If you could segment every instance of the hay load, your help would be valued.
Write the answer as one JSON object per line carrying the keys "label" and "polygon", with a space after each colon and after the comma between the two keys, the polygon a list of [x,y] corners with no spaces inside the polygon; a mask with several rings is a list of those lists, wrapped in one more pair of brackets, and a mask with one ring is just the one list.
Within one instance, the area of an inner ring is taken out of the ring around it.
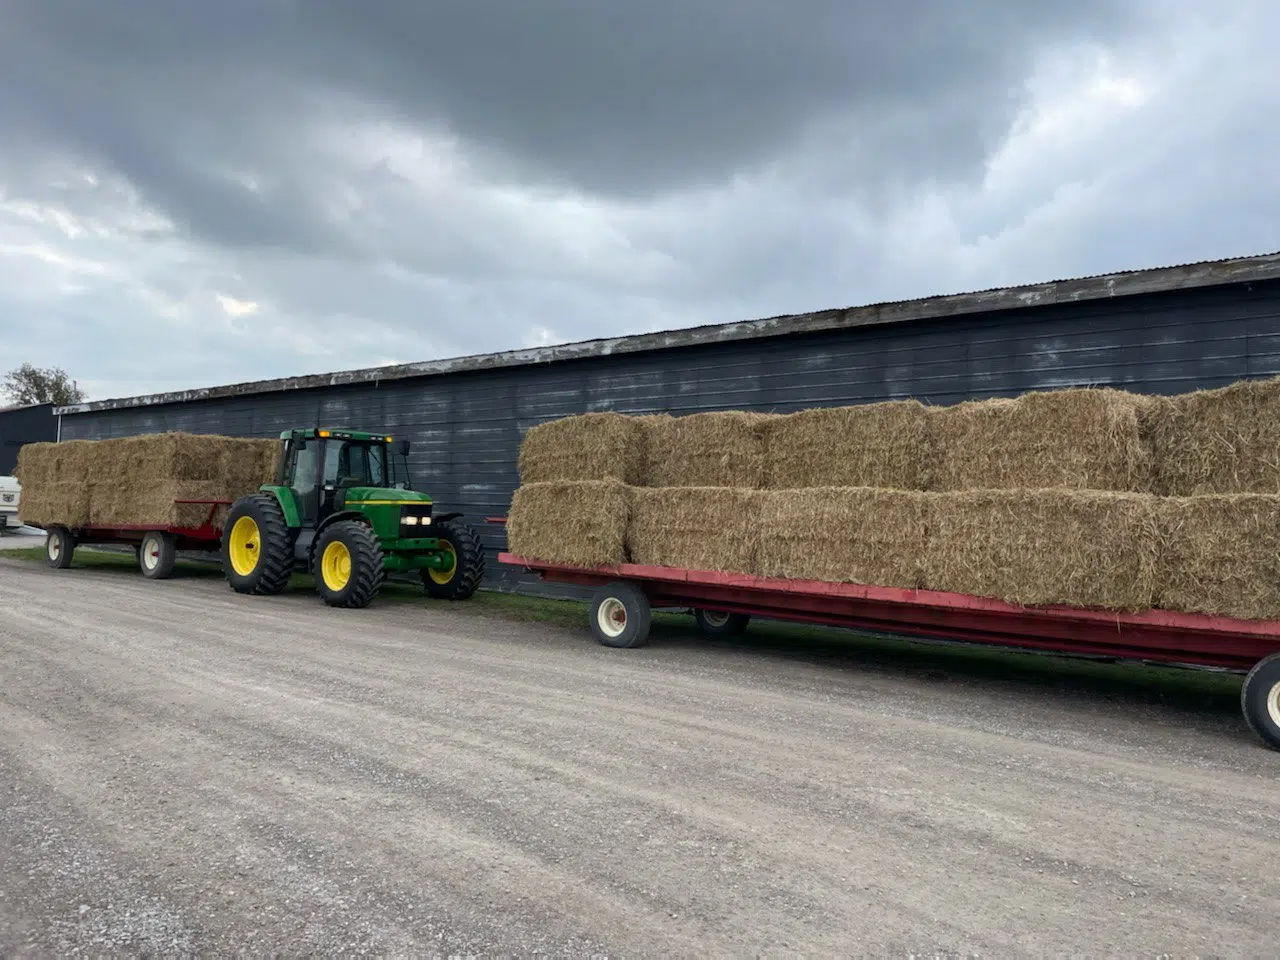
{"label": "hay load", "polygon": [[[279,452],[278,441],[176,433],[167,433],[94,441],[30,444],[20,450],[24,520],[39,526],[197,526],[209,519],[209,506],[175,504],[175,500],[234,500],[273,480]],[[224,509],[214,514],[218,521]]]}
{"label": "hay load", "polygon": [[1129,492],[1150,492],[1154,460],[1143,433],[1144,414],[1153,403],[1146,397],[1110,389],[1070,389],[1026,394],[1016,399],[997,398],[929,409],[929,443],[934,458],[930,489],[942,492],[965,490],[1069,488]]}
{"label": "hay load", "polygon": [[1173,497],[1251,493],[1280,494],[1280,379],[1242,381],[1220,389],[1199,391],[1158,399],[1148,416],[1148,431],[1156,462],[1156,492]]}
{"label": "hay load", "polygon": [[617,481],[544,481],[522,485],[515,493],[506,524],[509,549],[518,556],[550,562],[591,567],[605,565],[613,566],[627,561],[626,540],[630,512],[627,486]]}
{"label": "hay load", "polygon": [[930,499],[924,581],[927,589],[992,597],[1023,606],[1064,605],[1134,611],[1149,609],[1157,601],[1160,539],[1155,497],[1146,494],[1060,490],[969,491],[933,495]]}
{"label": "hay load", "polygon": [[522,484],[552,481],[615,480],[629,484],[643,484],[648,465],[647,426],[655,420],[670,419],[663,417],[634,417],[612,412],[599,412],[569,417],[537,425],[527,432],[520,448],[518,467]]}
{"label": "hay load", "polygon": [[774,490],[816,487],[856,487],[922,490],[927,488],[930,461],[927,407],[913,399],[831,408],[817,408],[779,417],[768,425],[766,447],[765,487]]}
{"label": "hay load", "polygon": [[1161,499],[1158,510],[1162,537],[1160,607],[1172,611],[1213,614],[1248,619],[1280,619],[1280,495],[1235,494]]}
{"label": "hay load", "polygon": [[650,450],[648,468],[641,485],[651,487],[705,487],[759,489],[764,486],[766,430],[779,416],[744,412],[709,412],[677,417],[652,418],[645,425]]}
{"label": "hay load", "polygon": [[751,574],[756,572],[760,532],[759,511],[762,495],[752,490],[723,487],[707,488],[635,488],[631,490],[631,520],[627,535],[628,551],[632,563]]}
{"label": "hay load", "polygon": [[928,494],[904,490],[828,487],[763,493],[760,518],[763,540],[757,568],[762,576],[909,588],[922,586],[925,547]]}

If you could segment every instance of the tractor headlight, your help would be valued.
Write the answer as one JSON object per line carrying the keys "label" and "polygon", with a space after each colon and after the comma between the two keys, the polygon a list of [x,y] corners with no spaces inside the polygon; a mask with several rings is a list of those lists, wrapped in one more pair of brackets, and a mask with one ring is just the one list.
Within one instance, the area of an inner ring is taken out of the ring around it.
{"label": "tractor headlight", "polygon": [[402,519],[402,523],[406,525],[417,525],[419,522],[419,518],[415,516],[403,516]]}
{"label": "tractor headlight", "polygon": [[431,517],[405,514],[401,518],[401,524],[409,526],[415,526],[420,525],[425,526],[431,524]]}

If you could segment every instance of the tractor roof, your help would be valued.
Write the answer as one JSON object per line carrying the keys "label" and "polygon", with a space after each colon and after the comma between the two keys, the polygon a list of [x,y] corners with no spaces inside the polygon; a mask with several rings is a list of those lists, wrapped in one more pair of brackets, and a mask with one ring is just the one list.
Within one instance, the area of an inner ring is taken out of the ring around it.
{"label": "tractor roof", "polygon": [[385,434],[341,428],[328,429],[324,428],[308,428],[283,431],[280,436],[282,440],[293,439],[301,439],[328,438],[390,443],[393,437]]}

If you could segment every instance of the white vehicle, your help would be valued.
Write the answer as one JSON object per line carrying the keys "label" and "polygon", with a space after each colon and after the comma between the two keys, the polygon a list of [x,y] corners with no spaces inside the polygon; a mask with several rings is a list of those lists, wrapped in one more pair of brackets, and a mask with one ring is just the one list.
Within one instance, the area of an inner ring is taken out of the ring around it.
{"label": "white vehicle", "polygon": [[21,487],[16,478],[11,476],[0,476],[0,530],[9,529],[15,529],[21,525],[18,519]]}

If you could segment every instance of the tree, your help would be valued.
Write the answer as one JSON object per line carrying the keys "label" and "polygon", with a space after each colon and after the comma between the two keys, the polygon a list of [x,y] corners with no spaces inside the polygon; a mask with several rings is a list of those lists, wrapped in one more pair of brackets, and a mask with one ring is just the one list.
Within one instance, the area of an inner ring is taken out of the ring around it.
{"label": "tree", "polygon": [[85,395],[61,368],[39,369],[28,362],[6,374],[0,387],[13,403],[20,406],[47,403],[63,406],[79,403],[85,399]]}

